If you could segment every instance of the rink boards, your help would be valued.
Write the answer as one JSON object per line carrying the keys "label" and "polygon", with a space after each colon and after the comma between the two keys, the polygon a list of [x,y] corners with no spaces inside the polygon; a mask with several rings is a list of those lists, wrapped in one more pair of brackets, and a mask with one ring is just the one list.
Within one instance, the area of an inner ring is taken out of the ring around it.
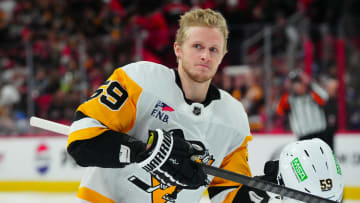
{"label": "rink boards", "polygon": [[[44,137],[32,136],[30,137],[6,137],[0,138],[0,191],[35,191],[58,192],[67,192],[76,191],[84,169],[78,166],[66,152],[65,146],[68,138],[61,136],[50,136]],[[335,149],[344,176],[345,184],[345,199],[360,199],[360,133],[347,133],[336,136]],[[281,149],[285,144],[294,140],[294,137],[289,134],[277,134],[275,135],[267,134],[254,135],[254,140],[249,143],[249,163],[254,176],[262,174],[264,164],[267,160],[276,159]]]}

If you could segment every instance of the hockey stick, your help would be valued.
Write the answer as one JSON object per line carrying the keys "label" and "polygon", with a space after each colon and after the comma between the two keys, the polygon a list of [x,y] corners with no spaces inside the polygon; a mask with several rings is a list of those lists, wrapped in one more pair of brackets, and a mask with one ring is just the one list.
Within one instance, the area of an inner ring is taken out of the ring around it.
{"label": "hockey stick", "polygon": [[226,170],[219,168],[210,166],[203,164],[201,164],[204,170],[207,174],[211,175],[236,182],[240,183],[244,185],[264,191],[271,192],[277,194],[308,203],[338,203],[334,201],[320,197],[307,193],[283,186],[279,185],[266,181],[257,178],[253,178]]}
{"label": "hockey stick", "polygon": [[[244,185],[264,191],[270,192],[308,203],[337,203],[337,202],[320,197],[293,189],[289,188],[266,181],[256,178],[254,178],[243,175],[229,171],[219,168],[203,164],[201,164],[204,170],[207,174],[229,180],[240,183]],[[70,131],[70,127],[66,125],[61,124],[33,116],[30,119],[30,126],[36,127],[50,131],[65,135],[69,135]]]}
{"label": "hockey stick", "polygon": [[64,135],[69,135],[70,133],[70,127],[66,125],[58,123],[44,119],[37,117],[34,116],[30,117],[30,126],[36,127],[39,128],[46,130]]}

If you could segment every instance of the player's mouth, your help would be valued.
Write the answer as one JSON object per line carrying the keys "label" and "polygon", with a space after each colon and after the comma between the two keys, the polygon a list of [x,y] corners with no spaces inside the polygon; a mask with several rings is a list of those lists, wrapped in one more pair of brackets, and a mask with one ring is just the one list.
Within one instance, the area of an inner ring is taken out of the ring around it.
{"label": "player's mouth", "polygon": [[197,64],[196,66],[207,69],[209,69],[209,65],[203,64]]}

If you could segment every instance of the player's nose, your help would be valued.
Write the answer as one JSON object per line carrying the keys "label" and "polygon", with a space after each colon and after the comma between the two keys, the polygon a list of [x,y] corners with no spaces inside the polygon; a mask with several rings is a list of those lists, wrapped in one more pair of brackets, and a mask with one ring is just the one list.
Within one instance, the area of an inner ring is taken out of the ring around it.
{"label": "player's nose", "polygon": [[208,50],[204,50],[201,54],[200,57],[202,61],[208,61],[210,58],[210,52]]}

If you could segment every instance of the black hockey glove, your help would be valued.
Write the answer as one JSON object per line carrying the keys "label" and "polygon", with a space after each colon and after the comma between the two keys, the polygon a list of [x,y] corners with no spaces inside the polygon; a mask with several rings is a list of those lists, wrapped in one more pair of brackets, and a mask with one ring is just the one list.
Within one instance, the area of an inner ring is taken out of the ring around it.
{"label": "black hockey glove", "polygon": [[199,155],[205,150],[200,149],[197,144],[193,146],[191,142],[185,140],[184,137],[183,131],[179,129],[171,130],[169,132],[158,129],[154,131],[149,131],[149,140],[152,144],[149,150],[139,156],[138,162],[139,166],[156,177],[161,183],[170,186],[178,186],[185,189],[196,189],[203,185],[207,185],[207,177],[202,168],[202,167],[192,161],[190,156]]}
{"label": "black hockey glove", "polygon": [[[243,185],[239,191],[237,193],[233,201],[233,203],[264,203],[273,202],[270,200],[274,198],[276,199],[280,199],[280,196],[269,192],[264,191],[244,185]],[[279,165],[279,161],[268,161],[265,163],[264,170],[264,175],[260,176],[256,176],[253,178],[260,179],[271,182],[277,184],[277,177]],[[209,193],[211,197],[214,190],[214,189],[209,189]]]}

